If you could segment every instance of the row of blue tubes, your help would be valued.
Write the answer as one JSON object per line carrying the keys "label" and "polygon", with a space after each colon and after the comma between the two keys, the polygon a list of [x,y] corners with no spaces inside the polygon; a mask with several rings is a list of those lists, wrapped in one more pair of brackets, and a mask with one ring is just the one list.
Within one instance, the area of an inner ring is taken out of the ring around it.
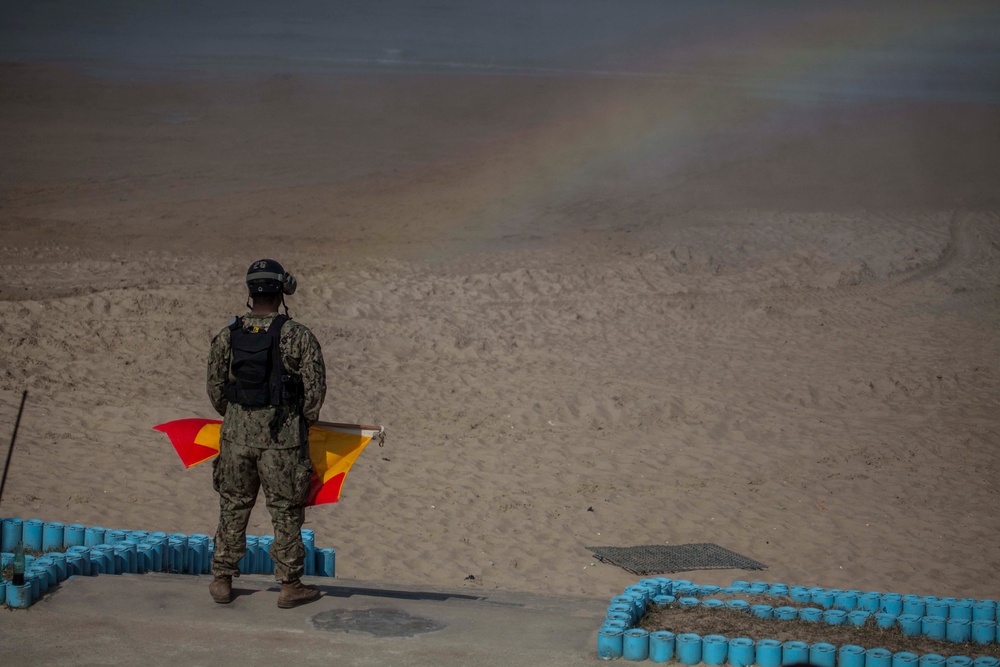
{"label": "row of blue tubes", "polygon": [[[598,637],[597,656],[606,660],[621,658],[634,661],[667,662],[674,659],[683,664],[776,667],[807,662],[818,667],[1000,667],[1000,660],[987,656],[974,659],[964,656],[945,657],[935,654],[918,655],[907,652],[892,653],[885,649],[848,645],[837,647],[827,643],[781,642],[771,639],[728,638],[720,635],[675,634],[669,630],[649,632],[636,626],[651,605],[726,607],[767,619],[790,620],[795,618],[815,622],[862,625],[873,615],[881,628],[899,627],[905,635],[922,636],[959,643],[969,641],[982,645],[1000,643],[996,601],[829,589],[757,582],[734,581],[731,587],[700,586],[687,580],[661,578],[642,580],[612,599]],[[797,602],[817,606],[804,608],[749,603],[738,596],[761,595],[777,598],[787,597]]]}
{"label": "row of blue tubes", "polygon": [[[87,576],[101,574],[140,574],[148,572],[163,572],[183,574],[210,574],[214,543],[209,535],[119,530],[43,521],[34,519],[7,518],[0,520],[0,567],[5,568],[14,560],[17,544],[23,544],[25,549],[44,553],[42,557],[26,556],[25,584],[20,586],[0,577],[0,603],[14,608],[27,608],[47,592],[49,588],[71,576]],[[269,552],[273,536],[247,536],[247,551],[238,565],[242,574],[274,574],[274,563]],[[316,549],[314,531],[303,528],[302,535],[306,549],[305,572],[307,576],[335,577],[336,552],[331,548]]]}

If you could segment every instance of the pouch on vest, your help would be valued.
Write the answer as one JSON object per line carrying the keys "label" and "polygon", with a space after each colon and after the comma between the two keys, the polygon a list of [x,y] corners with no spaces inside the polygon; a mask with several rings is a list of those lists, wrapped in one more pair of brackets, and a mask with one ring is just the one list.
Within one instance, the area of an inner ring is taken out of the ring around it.
{"label": "pouch on vest", "polygon": [[226,397],[231,402],[249,407],[260,407],[283,404],[284,400],[282,382],[284,371],[280,356],[280,330],[287,318],[279,315],[266,330],[245,331],[242,326],[242,319],[237,319],[230,328],[232,356],[230,369],[233,380],[226,385]]}

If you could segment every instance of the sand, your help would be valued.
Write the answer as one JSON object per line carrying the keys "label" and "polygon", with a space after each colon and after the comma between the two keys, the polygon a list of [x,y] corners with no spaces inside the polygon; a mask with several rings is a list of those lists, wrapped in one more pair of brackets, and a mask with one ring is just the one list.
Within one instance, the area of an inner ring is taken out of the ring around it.
{"label": "sand", "polygon": [[[0,514],[118,528],[214,533],[218,510],[207,464],[186,471],[154,424],[185,417],[215,417],[203,388],[209,339],[244,305],[243,273],[252,259],[274,257],[299,278],[290,313],[314,331],[326,352],[329,388],[323,419],[386,425],[387,445],[368,448],[351,471],[340,503],[307,510],[319,546],[336,548],[340,576],[386,583],[611,597],[639,577],[594,559],[586,547],[713,542],[769,565],[760,573],[725,570],[684,573],[701,584],[742,579],[959,597],[1000,598],[998,531],[1000,404],[1000,106],[976,85],[881,95],[876,75],[861,89],[836,88],[838,59],[824,25],[889,49],[871,34],[903,41],[894,66],[925,68],[917,28],[997,18],[987,4],[957,3],[949,9],[902,10],[910,24],[871,14],[820,16],[805,8],[764,32],[749,17],[711,42],[700,32],[656,52],[648,34],[634,48],[650,62],[676,63],[669,76],[620,76],[627,53],[597,72],[369,65],[311,70],[288,65],[174,68],[10,58],[0,66],[0,424],[9,435],[23,388],[29,392]],[[269,518],[260,500],[249,531],[269,534]]]}

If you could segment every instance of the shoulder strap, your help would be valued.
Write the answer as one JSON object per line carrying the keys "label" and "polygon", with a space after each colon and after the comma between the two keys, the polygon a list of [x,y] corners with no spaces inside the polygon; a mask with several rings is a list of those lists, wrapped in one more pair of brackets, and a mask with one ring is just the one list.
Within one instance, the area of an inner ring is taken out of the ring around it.
{"label": "shoulder strap", "polygon": [[272,405],[280,405],[283,401],[284,394],[283,387],[287,372],[283,363],[280,342],[280,335],[282,327],[288,319],[287,315],[279,314],[272,321],[268,328],[267,333],[271,340],[271,346],[272,352],[271,356],[270,383],[271,401]]}
{"label": "shoulder strap", "polygon": [[228,325],[229,330],[232,332],[242,327],[242,317],[233,316]]}
{"label": "shoulder strap", "polygon": [[290,318],[284,314],[278,314],[272,321],[271,325],[269,327],[269,331],[273,330],[275,334],[279,334],[282,327]]}

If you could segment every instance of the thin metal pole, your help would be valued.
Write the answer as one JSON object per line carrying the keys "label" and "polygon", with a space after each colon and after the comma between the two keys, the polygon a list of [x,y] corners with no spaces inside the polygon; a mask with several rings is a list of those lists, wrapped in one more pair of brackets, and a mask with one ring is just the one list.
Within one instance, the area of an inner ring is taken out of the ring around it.
{"label": "thin metal pole", "polygon": [[19,425],[28,393],[27,390],[24,389],[14,428],[4,470],[2,479],[0,479],[0,502],[2,502],[3,491],[8,473]]}

